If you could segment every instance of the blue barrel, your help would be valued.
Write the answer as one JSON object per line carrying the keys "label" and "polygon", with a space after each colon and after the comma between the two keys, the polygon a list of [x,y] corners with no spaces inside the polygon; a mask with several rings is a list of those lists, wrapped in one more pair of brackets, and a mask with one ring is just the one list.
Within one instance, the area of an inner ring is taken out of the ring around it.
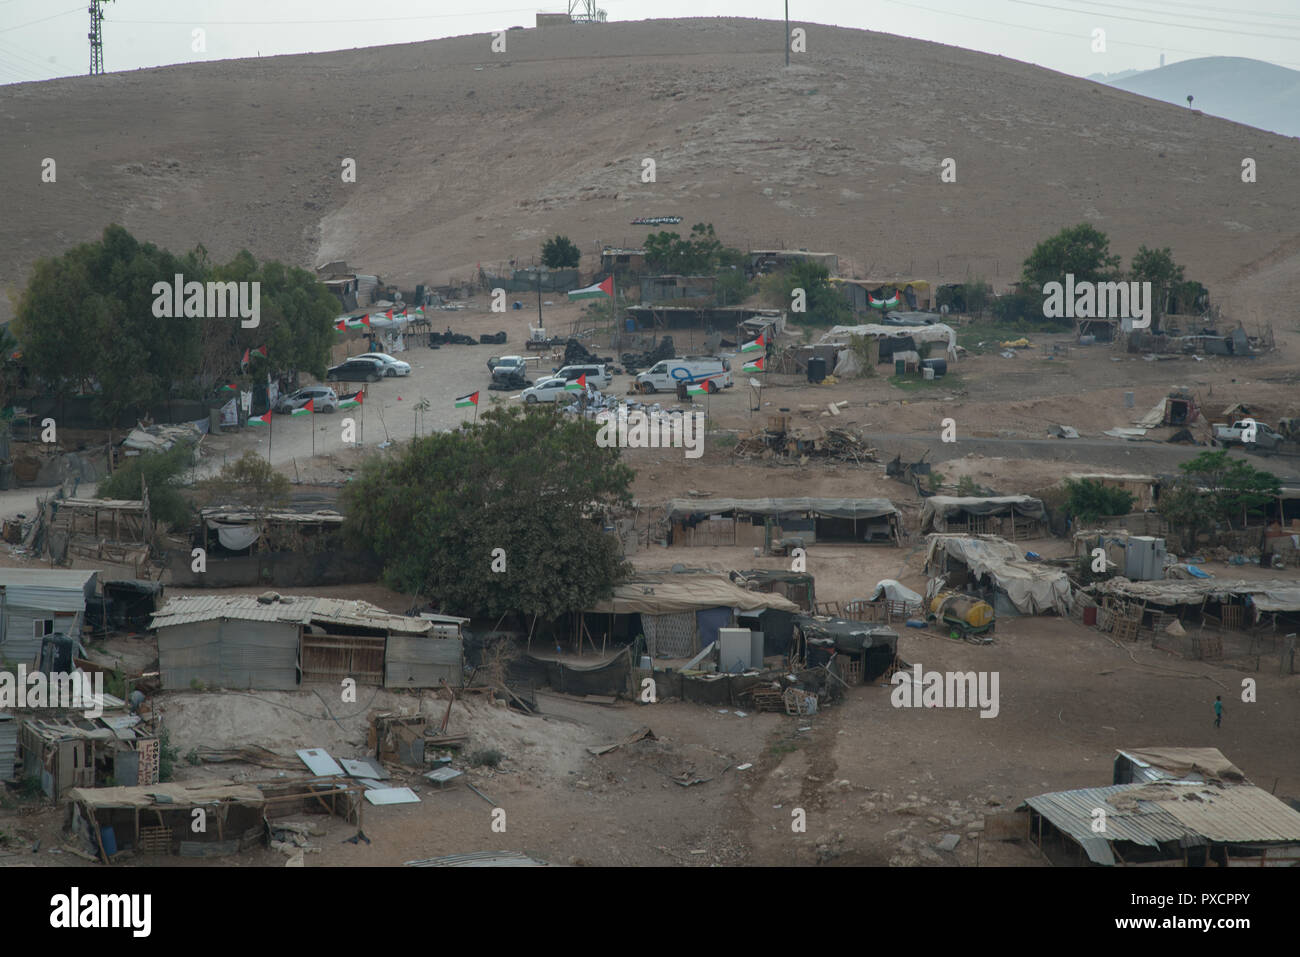
{"label": "blue barrel", "polygon": [[935,378],[945,375],[947,370],[947,364],[946,359],[924,359],[921,364],[922,368],[929,368],[934,370],[934,374]]}

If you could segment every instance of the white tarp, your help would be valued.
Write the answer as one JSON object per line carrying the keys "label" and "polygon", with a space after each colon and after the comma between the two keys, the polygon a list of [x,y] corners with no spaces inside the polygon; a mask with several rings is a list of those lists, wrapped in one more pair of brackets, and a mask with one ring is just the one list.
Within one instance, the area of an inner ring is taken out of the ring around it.
{"label": "white tarp", "polygon": [[937,323],[932,325],[908,326],[894,326],[871,324],[848,326],[835,326],[819,339],[819,344],[848,344],[851,337],[856,336],[910,338],[915,342],[945,342],[949,360],[955,362],[957,358],[957,337],[954,329],[946,324]]}
{"label": "white tarp", "polygon": [[215,522],[208,522],[209,528],[216,531],[222,547],[232,551],[240,551],[249,547],[259,539],[260,533],[256,526],[248,525],[228,525]]}
{"label": "white tarp", "polygon": [[869,600],[875,602],[887,597],[888,600],[920,604],[923,597],[895,580],[886,579],[879,582]]}
{"label": "white tarp", "polygon": [[1063,616],[1067,615],[1071,594],[1069,578],[1063,570],[1021,559],[1019,549],[1012,543],[994,536],[976,537],[932,534],[928,536],[927,564],[933,566],[942,553],[962,562],[975,577],[990,576],[998,589],[1005,592],[1019,613],[1033,615],[1053,610]]}

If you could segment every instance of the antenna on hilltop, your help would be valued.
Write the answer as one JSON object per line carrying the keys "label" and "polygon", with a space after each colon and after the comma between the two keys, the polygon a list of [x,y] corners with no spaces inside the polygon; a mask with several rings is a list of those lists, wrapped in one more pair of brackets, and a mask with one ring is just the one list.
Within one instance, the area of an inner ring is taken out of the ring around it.
{"label": "antenna on hilltop", "polygon": [[90,44],[90,76],[104,73],[103,58],[103,45],[101,24],[103,19],[103,13],[100,5],[113,0],[92,0],[89,8],[90,20],[90,30],[88,37]]}
{"label": "antenna on hilltop", "polygon": [[606,22],[607,12],[595,6],[596,0],[569,0],[569,14],[571,22]]}

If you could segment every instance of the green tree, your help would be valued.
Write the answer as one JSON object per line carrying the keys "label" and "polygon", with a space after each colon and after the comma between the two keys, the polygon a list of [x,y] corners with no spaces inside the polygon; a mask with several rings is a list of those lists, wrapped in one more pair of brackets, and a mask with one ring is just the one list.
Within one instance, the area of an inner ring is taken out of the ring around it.
{"label": "green tree", "polygon": [[852,308],[839,289],[830,281],[828,269],[823,264],[807,261],[798,261],[785,271],[771,274],[763,280],[761,287],[768,302],[779,308],[791,309],[794,290],[804,290],[805,312],[790,312],[792,321],[809,325],[829,325],[848,322],[852,317]]}
{"label": "green tree", "polygon": [[1117,279],[1120,256],[1110,254],[1108,237],[1089,224],[1084,223],[1064,229],[1038,244],[1024,262],[1022,274],[1022,284],[1029,292],[1038,293],[1046,283],[1054,281],[1064,283],[1067,274],[1072,274],[1076,283],[1082,281],[1098,282]]}
{"label": "green tree", "polygon": [[1198,535],[1209,527],[1211,523],[1202,494],[1189,482],[1184,480],[1163,491],[1157,504],[1157,511],[1170,525],[1181,548],[1193,548]]}
{"label": "green tree", "polygon": [[[724,248],[717,238],[712,224],[698,223],[692,227],[690,237],[684,240],[678,233],[664,231],[648,236],[645,243],[647,265],[653,270],[663,274],[680,275],[700,275],[712,273],[717,267],[724,254]],[[738,251],[726,251],[727,258],[734,260]]]}
{"label": "green tree", "polygon": [[542,248],[542,262],[548,269],[573,269],[579,267],[580,257],[580,250],[567,236],[557,235],[552,238],[544,241]]}
{"label": "green tree", "polygon": [[98,485],[96,495],[100,499],[140,500],[143,491],[142,478],[148,489],[151,513],[155,519],[174,529],[186,526],[193,515],[191,506],[182,491],[185,485],[184,473],[192,466],[194,449],[192,443],[178,442],[171,449],[160,452],[146,452],[128,459],[113,474]]}
{"label": "green tree", "polygon": [[743,270],[737,267],[724,267],[719,269],[716,275],[715,290],[715,299],[718,305],[725,306],[739,304],[752,295],[754,288],[754,283],[748,279]]}
{"label": "green tree", "polygon": [[1151,283],[1152,295],[1152,329],[1160,329],[1162,317],[1170,311],[1176,291],[1185,284],[1184,268],[1176,264],[1169,247],[1156,250],[1141,245],[1132,259],[1130,277],[1134,281]]}
{"label": "green tree", "polygon": [[982,278],[963,284],[962,291],[966,312],[977,317],[981,317],[989,306],[992,299],[992,286]]}
{"label": "green tree", "polygon": [[385,582],[395,589],[434,598],[443,608],[465,614],[497,616],[510,612],[533,613],[546,620],[581,609],[608,595],[629,571],[615,538],[602,532],[598,514],[604,507],[629,503],[632,470],[619,461],[619,449],[598,446],[596,424],[543,409],[504,407],[491,408],[473,427],[416,439],[397,458],[370,460],[359,478],[344,488],[345,534],[385,557]]}
{"label": "green tree", "polygon": [[1207,519],[1224,523],[1231,527],[1235,521],[1244,527],[1251,513],[1258,513],[1262,506],[1274,499],[1280,493],[1280,481],[1276,475],[1256,468],[1242,459],[1231,456],[1227,450],[1203,452],[1179,466],[1184,474],[1184,483],[1199,491],[1201,508]]}
{"label": "green tree", "polygon": [[1085,479],[1080,481],[1066,480],[1065,486],[1067,495],[1065,505],[1066,513],[1078,522],[1091,523],[1104,516],[1127,515],[1132,507],[1134,495],[1128,491],[1108,486],[1092,480]]}
{"label": "green tree", "polygon": [[289,503],[291,488],[288,478],[275,470],[273,466],[257,453],[249,450],[236,461],[226,464],[216,476],[202,483],[202,490],[210,504],[243,505],[255,510],[264,511],[283,506]]}

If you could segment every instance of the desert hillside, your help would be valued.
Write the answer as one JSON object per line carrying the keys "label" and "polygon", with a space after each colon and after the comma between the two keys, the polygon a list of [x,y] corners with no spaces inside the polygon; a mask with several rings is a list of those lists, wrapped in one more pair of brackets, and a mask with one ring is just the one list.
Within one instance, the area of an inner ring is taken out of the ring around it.
{"label": "desert hillside", "polygon": [[[1300,297],[1295,189],[1300,177],[1300,142],[1003,58],[884,34],[810,25],[807,50],[784,69],[776,23],[729,19],[661,21],[510,31],[506,53],[492,54],[488,35],[332,53],[198,64],[6,87],[0,110],[0,173],[7,185],[0,245],[0,319],[8,319],[33,259],[97,236],[107,222],[119,221],[139,237],[180,250],[202,242],[217,259],[240,249],[307,265],[336,257],[403,283],[468,275],[476,264],[533,258],[543,236],[565,232],[590,256],[599,242],[636,243],[648,229],[629,225],[635,217],[676,215],[713,222],[724,241],[741,247],[796,246],[839,252],[842,272],[955,280],[978,275],[1005,286],[1033,243],[1065,225],[1088,220],[1111,235],[1113,248],[1127,258],[1139,244],[1170,245],[1191,276],[1211,284],[1254,275],[1253,263],[1268,266],[1269,280],[1240,283],[1240,305],[1262,312],[1281,293]],[[1240,182],[1242,157],[1257,159],[1258,183]],[[57,160],[57,183],[39,181],[44,157]],[[644,157],[657,160],[657,183],[639,181]],[[344,157],[357,160],[357,183],[340,182]],[[940,183],[940,163],[956,160],[957,183]]]}

